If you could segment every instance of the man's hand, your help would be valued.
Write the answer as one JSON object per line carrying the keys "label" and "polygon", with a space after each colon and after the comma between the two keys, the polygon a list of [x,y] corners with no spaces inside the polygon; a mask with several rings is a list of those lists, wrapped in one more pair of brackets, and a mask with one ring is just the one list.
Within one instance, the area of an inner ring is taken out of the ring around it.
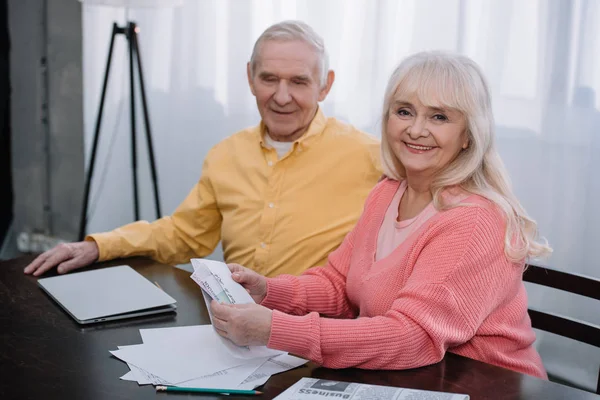
{"label": "man's hand", "polygon": [[214,300],[209,304],[213,318],[213,325],[217,332],[222,336],[229,339],[239,346],[261,346],[267,344],[270,336],[272,311],[265,307],[257,304],[221,304]]}
{"label": "man's hand", "polygon": [[265,277],[250,269],[244,267],[238,264],[227,264],[232,274],[232,279],[243,286],[248,292],[257,304],[260,304],[266,296],[267,288],[267,282]]}
{"label": "man's hand", "polygon": [[82,241],[84,242],[66,243],[61,244],[47,251],[40,255],[24,269],[24,274],[31,274],[38,276],[51,269],[57,267],[58,274],[62,274],[72,270],[86,266],[96,261],[99,256],[99,250],[97,244],[93,241]]}

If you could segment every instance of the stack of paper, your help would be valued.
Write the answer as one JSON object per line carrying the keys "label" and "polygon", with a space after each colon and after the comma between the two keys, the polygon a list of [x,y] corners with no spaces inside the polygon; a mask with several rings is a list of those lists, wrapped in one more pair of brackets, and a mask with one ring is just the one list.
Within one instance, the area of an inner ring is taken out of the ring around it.
{"label": "stack of paper", "polygon": [[211,324],[192,326],[155,329],[141,329],[140,333],[144,343],[139,345],[119,346],[119,350],[109,352],[116,357],[127,363],[131,371],[120,379],[135,381],[139,384],[170,385],[186,387],[219,388],[226,389],[252,389],[265,383],[271,375],[297,367],[305,363],[305,360],[284,353],[272,357],[248,358],[234,357],[229,350],[222,345],[221,338],[214,330]]}
{"label": "stack of paper", "polygon": [[[118,350],[110,352],[116,357],[127,363],[131,370],[120,379],[136,381],[141,385],[146,384],[225,389],[252,389],[265,383],[270,376],[303,365],[305,360],[261,346],[240,347],[217,334],[212,325],[199,325],[195,326],[139,330],[144,344],[128,346],[119,346]],[[195,259],[191,261],[195,271],[192,277],[201,287],[207,307],[211,297],[223,302],[240,304],[254,302],[244,288],[232,280],[228,267],[223,263],[205,260]]]}

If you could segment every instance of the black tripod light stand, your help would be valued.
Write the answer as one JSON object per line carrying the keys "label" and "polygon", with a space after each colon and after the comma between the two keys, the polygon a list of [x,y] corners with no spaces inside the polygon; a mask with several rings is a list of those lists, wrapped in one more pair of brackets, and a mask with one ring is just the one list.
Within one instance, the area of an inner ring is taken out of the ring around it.
{"label": "black tripod light stand", "polygon": [[127,38],[129,50],[130,94],[131,138],[131,160],[133,183],[133,193],[135,220],[139,220],[139,209],[137,175],[136,130],[135,95],[135,63],[137,67],[140,84],[146,136],[154,195],[156,215],[159,219],[161,215],[158,186],[150,123],[145,91],[139,47],[138,36],[139,29],[134,22],[130,22],[124,27],[119,27],[114,22],[107,60],[100,102],[98,110],[90,162],[87,172],[79,233],[79,240],[83,240],[86,232],[88,203],[95,162],[101,124],[114,45],[115,36],[122,34]]}

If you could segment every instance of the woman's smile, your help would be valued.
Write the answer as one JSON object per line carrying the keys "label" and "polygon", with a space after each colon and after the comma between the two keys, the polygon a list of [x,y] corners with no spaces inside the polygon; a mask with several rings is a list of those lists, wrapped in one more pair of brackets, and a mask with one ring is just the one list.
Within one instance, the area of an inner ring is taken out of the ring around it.
{"label": "woman's smile", "polygon": [[420,154],[430,151],[438,147],[436,146],[426,146],[403,142],[411,153]]}

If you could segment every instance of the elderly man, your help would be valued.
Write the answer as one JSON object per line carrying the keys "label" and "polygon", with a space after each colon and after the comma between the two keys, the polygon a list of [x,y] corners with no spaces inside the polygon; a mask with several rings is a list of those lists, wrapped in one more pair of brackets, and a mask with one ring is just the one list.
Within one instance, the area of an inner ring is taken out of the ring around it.
{"label": "elderly man", "polygon": [[273,276],[283,273],[298,274],[313,266],[323,264],[329,253],[337,248],[358,219],[366,197],[381,175],[378,140],[333,118],[325,117],[318,104],[326,98],[334,81],[334,72],[328,69],[328,59],[322,39],[305,23],[294,21],[287,21],[270,26],[258,39],[247,67],[248,81],[262,119],[258,126],[242,130],[213,147],[205,159],[200,180],[173,214],[151,223],[140,221],[126,225],[111,232],[90,235],[82,242],[63,244],[42,254],[24,269],[26,274],[39,275],[56,266],[61,274],[98,261],[131,256],[149,256],[162,263],[172,264],[188,263],[190,258],[209,256],[222,239],[225,262],[245,265],[266,276]]}

